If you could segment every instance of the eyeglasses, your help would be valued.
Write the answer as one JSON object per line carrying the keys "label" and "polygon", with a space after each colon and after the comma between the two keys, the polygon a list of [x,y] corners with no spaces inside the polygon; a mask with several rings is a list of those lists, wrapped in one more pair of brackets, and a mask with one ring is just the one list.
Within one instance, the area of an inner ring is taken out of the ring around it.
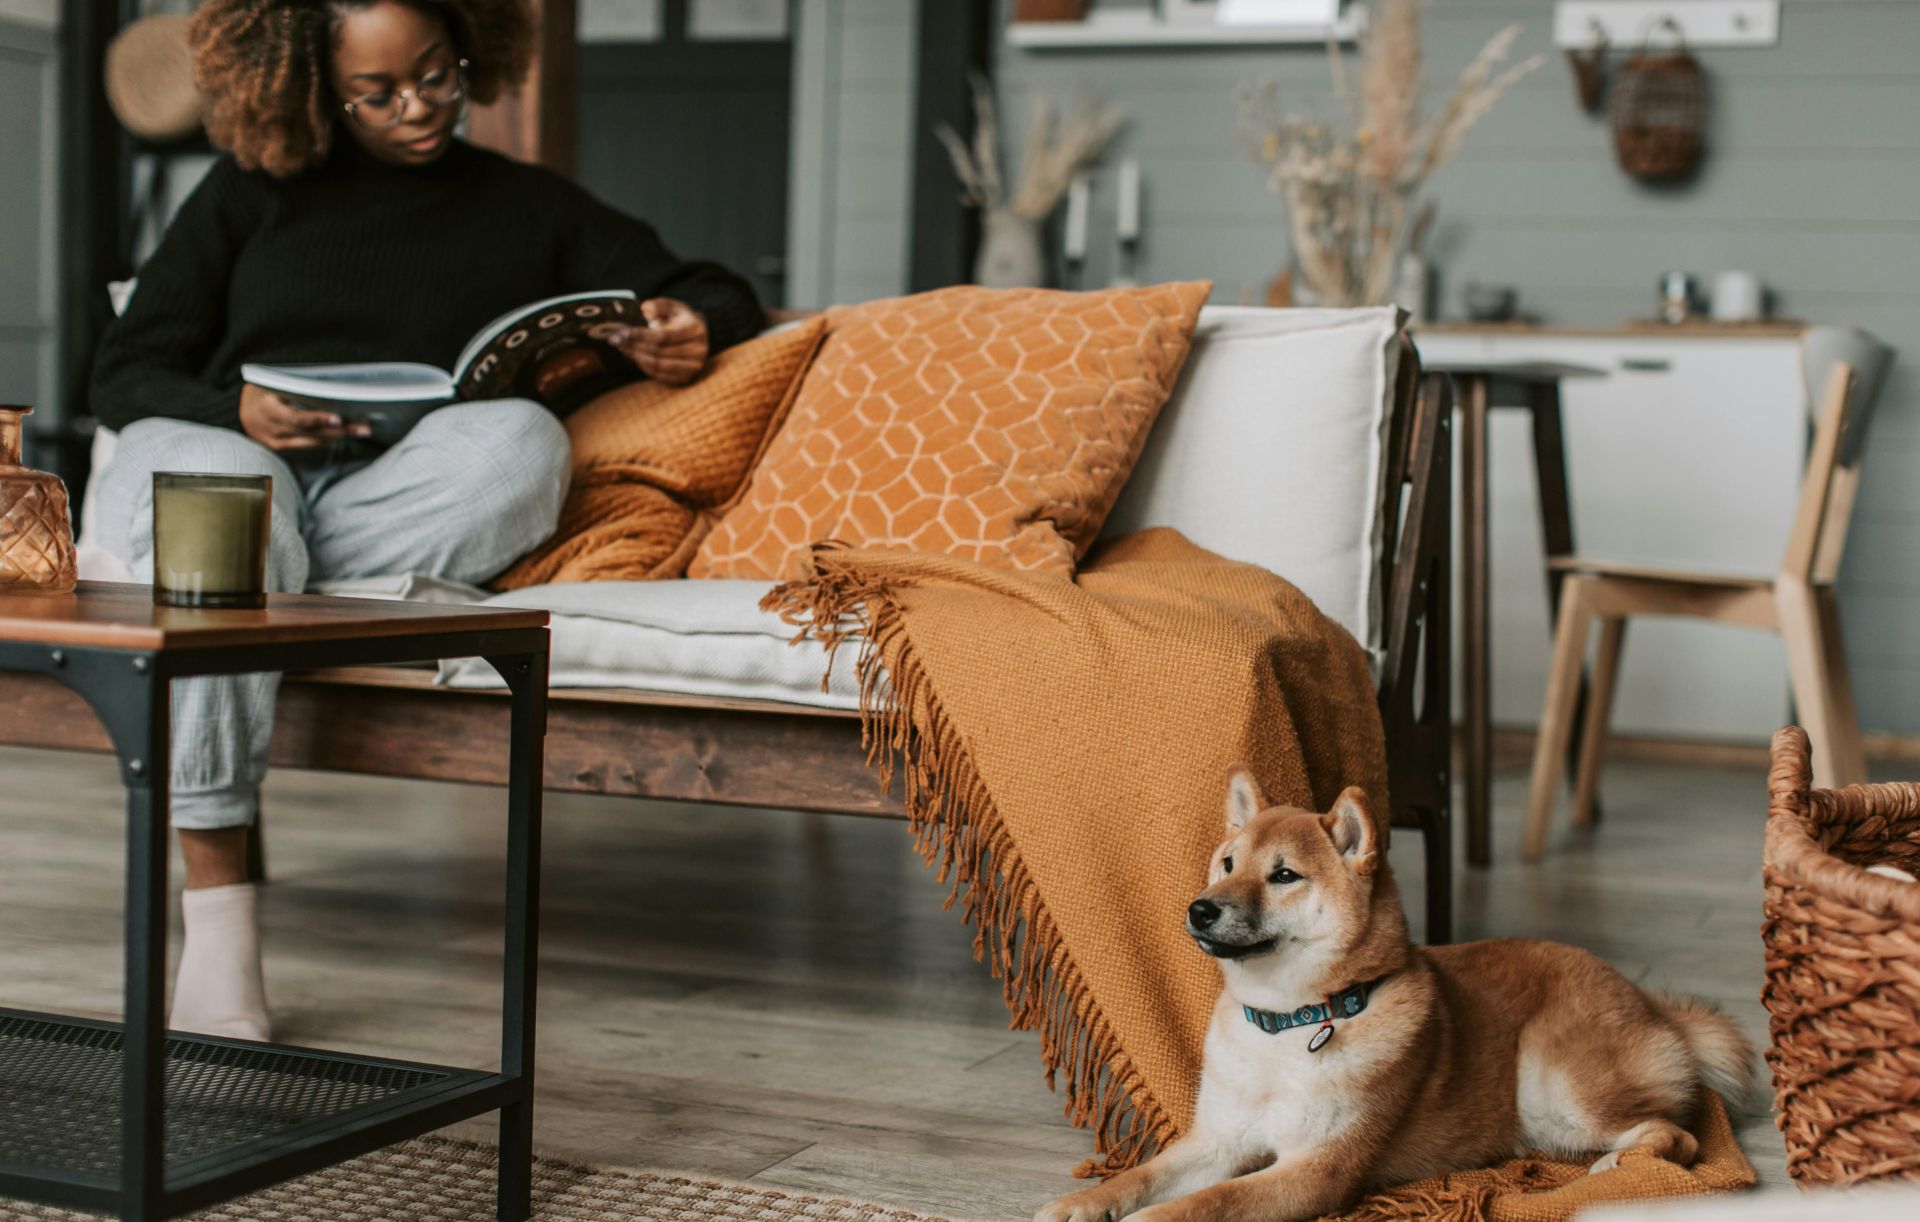
{"label": "eyeglasses", "polygon": [[409,101],[415,99],[435,110],[457,103],[466,96],[469,61],[463,58],[452,65],[439,68],[419,78],[413,89],[380,91],[344,104],[344,109],[360,128],[373,132],[385,131],[401,124],[409,107]]}

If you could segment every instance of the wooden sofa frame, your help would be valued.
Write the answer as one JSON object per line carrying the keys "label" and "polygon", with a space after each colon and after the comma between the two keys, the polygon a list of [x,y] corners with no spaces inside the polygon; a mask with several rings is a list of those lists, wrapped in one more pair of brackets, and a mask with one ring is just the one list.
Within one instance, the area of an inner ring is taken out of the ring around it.
{"label": "wooden sofa frame", "polygon": [[[860,745],[858,714],[772,702],[626,690],[555,689],[549,705],[544,785],[554,791],[874,816],[905,817],[898,798],[882,791]],[[1428,941],[1451,938],[1452,865],[1450,801],[1449,638],[1452,390],[1443,375],[1421,376],[1416,349],[1402,335],[1387,445],[1386,540],[1381,563],[1386,632],[1378,692],[1388,751],[1394,826],[1421,830],[1425,845]],[[508,694],[435,687],[428,671],[354,668],[290,675],[282,686],[272,753],[273,765],[398,777],[504,785],[508,763],[497,743]],[[0,675],[0,745],[108,751],[107,737],[80,698],[44,676]]]}

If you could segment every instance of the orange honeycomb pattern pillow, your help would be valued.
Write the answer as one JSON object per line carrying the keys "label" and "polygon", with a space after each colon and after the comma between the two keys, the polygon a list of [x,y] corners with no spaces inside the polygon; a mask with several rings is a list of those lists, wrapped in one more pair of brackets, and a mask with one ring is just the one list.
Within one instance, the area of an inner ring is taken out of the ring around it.
{"label": "orange honeycomb pattern pillow", "polygon": [[1193,282],[1085,293],[960,287],[835,310],[827,316],[829,335],[804,379],[788,420],[769,446],[742,497],[699,546],[688,576],[765,579],[796,576],[811,544],[827,540],[955,555],[1003,568],[1071,573],[1077,560],[1094,541],[1175,382],[1210,283]]}
{"label": "orange honeycomb pattern pillow", "polygon": [[503,590],[556,582],[669,578],[681,576],[713,517],[737,498],[747,475],[790,406],[803,374],[826,332],[825,318],[815,318],[795,327],[757,338],[720,354],[697,383],[678,388],[651,381],[637,382],[600,396],[566,419],[572,449],[572,480],[558,528],[551,539],[496,578],[494,586]]}

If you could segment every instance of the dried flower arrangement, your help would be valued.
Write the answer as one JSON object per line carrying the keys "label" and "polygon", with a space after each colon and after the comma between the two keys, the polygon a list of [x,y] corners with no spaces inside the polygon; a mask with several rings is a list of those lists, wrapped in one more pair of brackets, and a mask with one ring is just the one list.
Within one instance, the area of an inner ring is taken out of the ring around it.
{"label": "dried flower arrangement", "polygon": [[1344,112],[1344,124],[1327,124],[1283,113],[1272,79],[1241,87],[1237,94],[1240,130],[1256,162],[1271,166],[1269,187],[1286,198],[1292,250],[1297,267],[1320,305],[1341,306],[1383,304],[1390,299],[1398,259],[1418,215],[1422,232],[1431,221],[1431,203],[1419,210],[1414,202],[1430,176],[1458,150],[1466,133],[1511,86],[1541,63],[1539,55],[1499,71],[1521,29],[1513,24],[1493,36],[1470,64],[1438,116],[1423,121],[1419,104],[1421,68],[1420,0],[1381,0],[1362,43],[1359,90],[1355,98],[1338,45],[1330,45],[1335,92]]}
{"label": "dried flower arrangement", "polygon": [[990,83],[977,76],[973,81],[975,132],[970,146],[950,125],[941,124],[936,133],[948,151],[968,204],[991,210],[1006,209],[1015,215],[1036,220],[1047,217],[1067,192],[1075,175],[1096,160],[1127,119],[1124,110],[1112,104],[1096,105],[1083,96],[1077,99],[1056,130],[1055,102],[1046,94],[1035,90],[1021,174],[1010,199],[1002,176],[998,118]]}

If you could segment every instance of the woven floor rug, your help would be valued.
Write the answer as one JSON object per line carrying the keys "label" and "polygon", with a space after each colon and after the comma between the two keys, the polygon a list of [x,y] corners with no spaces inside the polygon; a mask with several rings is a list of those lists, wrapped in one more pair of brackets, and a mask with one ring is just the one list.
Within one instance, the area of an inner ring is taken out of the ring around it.
{"label": "woven floor rug", "polygon": [[[494,1218],[495,1150],[489,1145],[424,1137],[192,1215],[199,1222],[482,1222]],[[944,1220],[890,1207],[785,1190],[648,1171],[601,1170],[536,1158],[533,1215],[537,1222],[940,1222]],[[0,1219],[90,1222],[94,1216],[0,1199]]]}

